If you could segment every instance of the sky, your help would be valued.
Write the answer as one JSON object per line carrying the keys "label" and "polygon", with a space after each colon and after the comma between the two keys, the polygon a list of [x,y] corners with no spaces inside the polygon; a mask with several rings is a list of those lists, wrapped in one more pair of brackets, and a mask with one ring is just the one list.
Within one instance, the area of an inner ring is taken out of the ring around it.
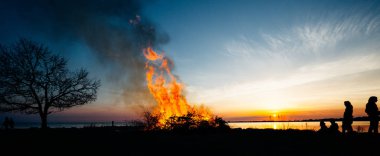
{"label": "sky", "polygon": [[[189,103],[198,105],[202,104],[208,107],[217,115],[229,120],[264,120],[273,114],[280,114],[285,119],[300,119],[342,117],[344,110],[343,102],[349,100],[354,106],[354,116],[365,116],[364,108],[369,96],[380,96],[380,84],[380,1],[355,1],[343,0],[339,1],[327,0],[318,1],[302,0],[272,0],[268,1],[244,0],[158,0],[136,1],[81,1],[77,4],[71,1],[67,4],[62,2],[39,0],[33,2],[18,0],[0,4],[0,19],[5,22],[0,23],[0,43],[9,44],[21,37],[29,38],[45,44],[53,51],[68,59],[70,69],[86,68],[92,77],[100,79],[102,84],[96,102],[51,115],[50,121],[88,121],[131,120],[141,118],[141,113],[155,104],[144,86],[144,61],[141,48],[149,41],[156,51],[162,52],[173,61],[173,72],[185,86],[185,93]],[[38,120],[38,117],[20,115],[19,120]]]}

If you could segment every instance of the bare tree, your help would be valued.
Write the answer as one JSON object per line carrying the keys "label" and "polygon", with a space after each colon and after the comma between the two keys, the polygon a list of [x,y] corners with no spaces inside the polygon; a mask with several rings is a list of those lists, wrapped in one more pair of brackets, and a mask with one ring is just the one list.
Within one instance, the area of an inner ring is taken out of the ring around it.
{"label": "bare tree", "polygon": [[0,45],[0,111],[5,112],[21,112],[31,114],[39,114],[41,121],[41,128],[47,128],[47,116],[54,112],[62,111],[68,108],[79,105],[83,105],[96,100],[97,89],[100,85],[100,81],[89,79],[87,70],[82,69],[71,73],[67,68],[67,62],[65,58],[51,52],[48,48],[41,44],[25,39],[21,39],[13,45],[7,46]]}

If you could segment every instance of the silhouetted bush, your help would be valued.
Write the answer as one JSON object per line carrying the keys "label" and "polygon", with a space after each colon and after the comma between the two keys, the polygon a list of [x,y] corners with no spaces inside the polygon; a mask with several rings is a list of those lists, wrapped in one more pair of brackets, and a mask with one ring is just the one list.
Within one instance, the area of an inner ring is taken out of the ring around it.
{"label": "silhouetted bush", "polygon": [[165,124],[159,123],[160,119],[160,115],[153,115],[153,114],[149,112],[145,112],[144,115],[145,126],[145,130],[163,130],[180,131],[199,130],[203,130],[216,129],[225,130],[230,129],[230,128],[227,122],[220,117],[216,116],[210,119],[202,118],[202,116],[200,116],[194,113],[189,113],[185,115],[181,116],[172,116],[165,120],[164,123]]}
{"label": "silhouetted bush", "polygon": [[158,127],[159,121],[159,116],[156,116],[154,115],[150,112],[144,112],[143,118],[145,123],[145,130],[154,130],[159,129],[159,125]]}

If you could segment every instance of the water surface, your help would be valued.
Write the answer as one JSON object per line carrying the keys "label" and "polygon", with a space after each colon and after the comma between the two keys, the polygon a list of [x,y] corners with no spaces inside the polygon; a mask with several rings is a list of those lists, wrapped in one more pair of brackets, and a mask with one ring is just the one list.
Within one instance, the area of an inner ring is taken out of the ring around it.
{"label": "water surface", "polygon": [[[291,129],[308,130],[312,130],[317,131],[319,128],[320,130],[319,121],[312,121],[310,122],[230,122],[229,124],[231,128],[240,128],[245,129],[249,128],[258,129],[277,129],[282,130]],[[354,121],[352,125],[354,131],[361,132],[366,132],[368,129],[369,125],[369,121]],[[341,128],[342,122],[340,121],[335,122],[339,125],[339,130],[342,131],[342,126]],[[331,126],[330,125],[330,122],[325,122],[327,127]]]}

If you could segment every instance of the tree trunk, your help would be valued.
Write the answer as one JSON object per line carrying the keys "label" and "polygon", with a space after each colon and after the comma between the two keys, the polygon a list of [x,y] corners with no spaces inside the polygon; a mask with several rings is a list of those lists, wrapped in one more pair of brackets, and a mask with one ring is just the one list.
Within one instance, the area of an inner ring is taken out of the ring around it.
{"label": "tree trunk", "polygon": [[40,116],[41,118],[41,129],[46,129],[47,127],[47,114],[46,113],[42,113]]}

